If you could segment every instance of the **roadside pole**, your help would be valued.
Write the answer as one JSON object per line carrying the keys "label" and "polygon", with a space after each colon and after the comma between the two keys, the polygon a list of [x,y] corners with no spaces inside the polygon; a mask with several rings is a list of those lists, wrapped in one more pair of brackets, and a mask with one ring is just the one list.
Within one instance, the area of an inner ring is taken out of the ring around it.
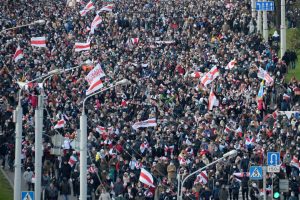
{"label": "roadside pole", "polygon": [[268,21],[267,16],[267,10],[264,10],[263,13],[263,37],[265,42],[268,42],[268,23],[267,19]]}
{"label": "roadside pole", "polygon": [[285,0],[281,0],[281,18],[280,35],[280,48],[281,58],[283,57],[286,51],[286,20],[285,9],[286,5],[285,4]]}

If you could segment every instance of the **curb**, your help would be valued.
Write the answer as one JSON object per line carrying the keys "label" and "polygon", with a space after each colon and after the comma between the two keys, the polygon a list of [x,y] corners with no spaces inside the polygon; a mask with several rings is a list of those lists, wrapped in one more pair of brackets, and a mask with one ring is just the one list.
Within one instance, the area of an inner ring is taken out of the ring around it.
{"label": "curb", "polygon": [[0,170],[1,172],[5,178],[5,180],[6,178],[9,183],[12,189],[14,188],[14,187],[13,183],[7,175],[5,171],[0,167]]}

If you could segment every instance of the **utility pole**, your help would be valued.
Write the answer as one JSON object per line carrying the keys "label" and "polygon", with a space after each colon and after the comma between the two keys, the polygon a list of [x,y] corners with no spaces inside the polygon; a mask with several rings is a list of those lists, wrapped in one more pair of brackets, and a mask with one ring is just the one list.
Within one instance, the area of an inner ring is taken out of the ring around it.
{"label": "utility pole", "polygon": [[36,110],[35,111],[35,183],[34,187],[35,191],[35,199],[41,199],[41,187],[42,167],[42,157],[43,153],[42,146],[42,140],[43,120],[43,95],[41,94],[39,95],[38,96],[38,106]]}
{"label": "utility pole", "polygon": [[266,189],[266,173],[267,167],[265,166],[261,167],[263,168],[263,200],[267,200]]}
{"label": "utility pole", "polygon": [[280,46],[281,58],[283,57],[286,51],[286,22],[285,9],[286,5],[285,4],[285,0],[281,0],[281,18],[280,35]]}
{"label": "utility pole", "polygon": [[[268,24],[267,19],[268,21],[267,17],[267,13],[266,9],[264,9],[263,14],[263,37],[265,42],[268,42]],[[267,2],[266,0],[265,2]]]}
{"label": "utility pole", "polygon": [[257,11],[257,32],[261,34],[262,34],[262,11]]}
{"label": "utility pole", "polygon": [[255,19],[256,15],[256,0],[251,0],[251,6],[252,14],[252,18]]}
{"label": "utility pole", "polygon": [[87,198],[87,117],[85,114],[84,109],[84,105],[83,108],[82,114],[80,117],[80,200],[86,200]]}
{"label": "utility pole", "polygon": [[22,123],[23,109],[21,105],[21,88],[19,91],[19,96],[18,105],[14,113],[15,113],[15,117],[14,115],[16,126],[15,146],[15,169],[14,174],[15,172],[14,181],[14,200],[19,200],[21,197],[21,180],[20,180],[22,176],[21,173],[21,158],[22,138]]}

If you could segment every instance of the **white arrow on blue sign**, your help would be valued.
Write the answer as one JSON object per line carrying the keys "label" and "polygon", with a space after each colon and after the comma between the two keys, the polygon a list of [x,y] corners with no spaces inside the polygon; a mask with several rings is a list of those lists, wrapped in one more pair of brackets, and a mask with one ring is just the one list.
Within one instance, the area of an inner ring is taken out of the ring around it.
{"label": "white arrow on blue sign", "polygon": [[268,152],[267,155],[267,165],[270,166],[275,166],[280,165],[280,153],[278,152]]}

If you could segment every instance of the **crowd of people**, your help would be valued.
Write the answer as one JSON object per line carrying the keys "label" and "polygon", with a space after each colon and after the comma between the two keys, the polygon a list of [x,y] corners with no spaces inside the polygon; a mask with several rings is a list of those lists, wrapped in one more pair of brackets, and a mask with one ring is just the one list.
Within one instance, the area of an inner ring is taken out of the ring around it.
{"label": "crowd of people", "polygon": [[[0,156],[4,168],[8,164],[13,171],[15,125],[13,121],[13,112],[18,102],[19,81],[27,82],[56,69],[69,69],[80,65],[85,66],[54,76],[43,84],[45,95],[42,178],[43,198],[51,200],[63,195],[67,200],[70,195],[79,198],[79,150],[78,146],[79,130],[79,118],[88,85],[85,78],[93,66],[99,63],[106,75],[102,78],[105,88],[126,77],[131,84],[115,87],[91,98],[85,105],[88,118],[88,182],[88,198],[104,200],[114,199],[159,200],[176,199],[178,191],[177,175],[183,178],[214,161],[230,150],[237,150],[238,154],[220,162],[189,178],[183,186],[183,199],[223,200],[232,199],[258,199],[262,192],[262,182],[249,179],[249,166],[265,165],[266,153],[270,151],[279,151],[281,156],[281,172],[274,174],[267,173],[267,189],[273,177],[290,180],[289,191],[284,193],[286,199],[293,200],[298,199],[300,187],[299,183],[300,135],[300,83],[294,76],[288,83],[285,78],[288,68],[286,63],[278,57],[277,52],[264,42],[261,35],[257,34],[251,16],[251,2],[247,0],[209,0],[200,2],[195,0],[140,0],[92,1],[95,7],[83,16],[79,13],[89,1],[33,0],[3,1],[0,5],[0,30],[42,19],[46,20],[46,24],[26,27],[11,31],[1,32],[0,37],[0,146]],[[41,91],[40,84],[32,83],[23,90],[21,102],[23,109],[23,128],[22,151],[23,177],[28,185],[28,190],[34,190],[34,111],[38,103],[37,96]],[[98,10],[113,3],[113,11],[99,12],[102,21],[92,35],[89,28]],[[142,183],[139,179],[142,168],[150,172],[154,179],[154,187]],[[31,47],[30,38],[46,36],[46,48]],[[87,51],[74,52],[74,43],[90,41],[91,49]],[[134,123],[154,118],[156,125],[146,128],[133,128]],[[213,68],[220,74],[208,84],[203,84],[202,78]],[[24,57],[16,62],[12,58],[18,46],[23,50]],[[263,80],[260,75],[262,69],[271,79]],[[61,128],[54,127],[62,118],[66,124]],[[214,105],[211,109],[211,93],[215,96]],[[233,60],[234,66],[227,66]]]}

